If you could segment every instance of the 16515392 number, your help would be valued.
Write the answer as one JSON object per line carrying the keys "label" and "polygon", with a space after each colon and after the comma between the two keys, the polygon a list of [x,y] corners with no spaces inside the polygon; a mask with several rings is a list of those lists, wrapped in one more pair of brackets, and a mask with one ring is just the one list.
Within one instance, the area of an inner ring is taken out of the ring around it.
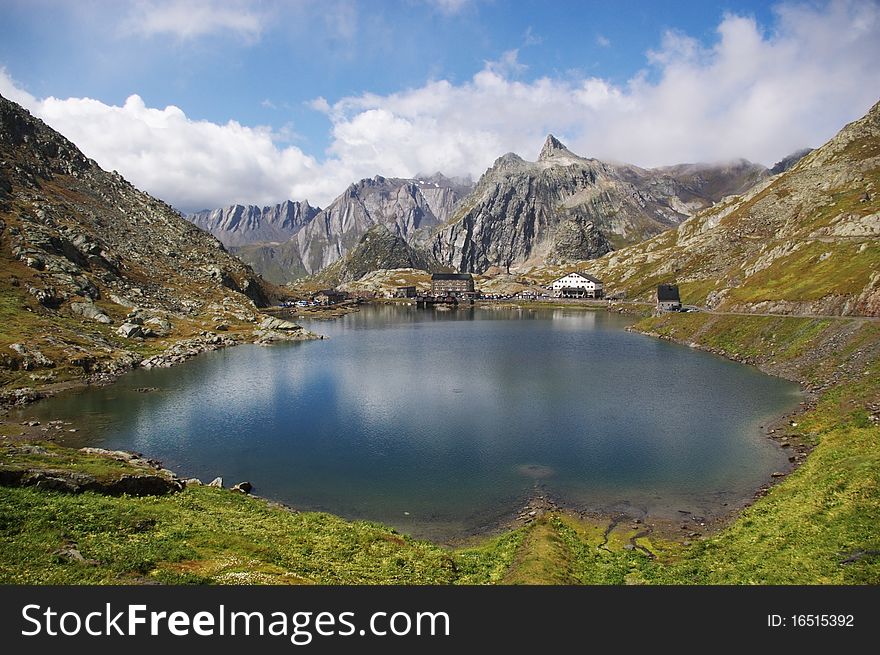
{"label": "16515392 number", "polygon": [[792,627],[853,627],[854,623],[854,616],[841,614],[793,614],[790,618]]}

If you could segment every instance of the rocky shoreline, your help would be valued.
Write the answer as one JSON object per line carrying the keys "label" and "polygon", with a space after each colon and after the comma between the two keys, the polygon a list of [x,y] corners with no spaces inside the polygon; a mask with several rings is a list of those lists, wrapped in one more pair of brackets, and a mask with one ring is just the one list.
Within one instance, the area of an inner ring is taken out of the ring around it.
{"label": "rocky shoreline", "polygon": [[[730,522],[746,507],[769,492],[772,487],[781,482],[806,459],[813,447],[788,427],[797,427],[797,417],[815,406],[816,393],[809,390],[798,380],[762,366],[757,362],[698,344],[674,339],[658,333],[637,330],[630,326],[627,330],[711,352],[736,362],[755,366],[766,373],[800,383],[807,399],[793,412],[787,413],[762,426],[765,436],[789,451],[790,470],[773,472],[773,477],[754,492],[752,500],[712,519],[708,519],[685,510],[678,510],[682,517],[680,521],[660,517],[563,506],[543,489],[536,489],[520,509],[466,535],[462,539],[498,534],[507,530],[530,525],[548,514],[561,513],[597,523],[608,523],[610,529],[625,524],[638,529],[642,536],[657,534],[689,545],[690,541],[714,532]],[[322,338],[289,321],[271,316],[265,318],[247,339],[234,335],[205,331],[194,337],[176,342],[163,353],[144,359],[136,365],[145,368],[174,366],[200,354],[246,343],[266,345],[279,341],[296,341]],[[111,374],[105,373],[94,376],[86,384],[110,384],[125,370]],[[38,390],[29,390],[25,404],[52,394]],[[182,488],[188,484],[204,484],[196,479],[183,480],[172,474]],[[44,426],[42,436],[31,429],[28,438],[47,438]],[[217,478],[209,485],[222,487],[222,478]],[[615,307],[608,306],[605,311],[616,311]],[[140,458],[140,455],[128,453],[129,457]],[[250,491],[251,483],[244,483]],[[633,543],[634,548],[643,548]]]}
{"label": "rocky shoreline", "polygon": [[201,354],[247,343],[266,345],[279,342],[318,340],[324,337],[304,329],[300,325],[268,315],[251,333],[227,333],[228,326],[218,325],[215,331],[204,330],[197,335],[175,341],[161,353],[143,358],[128,350],[124,356],[110,361],[99,370],[90,373],[80,380],[72,380],[62,383],[53,383],[32,387],[27,387],[0,392],[0,412],[4,412],[11,407],[26,405],[51,396],[61,391],[84,386],[109,384],[125,373],[138,368],[167,368],[184,362]]}

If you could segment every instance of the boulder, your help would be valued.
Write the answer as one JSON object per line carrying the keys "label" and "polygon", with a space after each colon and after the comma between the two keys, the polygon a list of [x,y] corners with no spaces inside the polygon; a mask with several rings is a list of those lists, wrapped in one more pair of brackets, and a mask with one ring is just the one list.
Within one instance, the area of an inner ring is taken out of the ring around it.
{"label": "boulder", "polygon": [[144,321],[144,325],[147,329],[148,336],[164,337],[170,335],[172,331],[172,325],[170,321],[161,317],[155,316]]}
{"label": "boulder", "polygon": [[303,329],[301,326],[292,322],[272,317],[268,317],[262,321],[259,328],[263,330],[286,331],[298,331]]}
{"label": "boulder", "polygon": [[14,343],[8,347],[21,356],[20,367],[26,370],[31,370],[39,368],[51,368],[55,366],[54,362],[37,349],[31,348],[19,343]]}
{"label": "boulder", "polygon": [[156,495],[163,495],[181,490],[183,486],[179,480],[160,474],[138,474],[136,475],[125,475],[113,482],[104,484],[100,492],[110,495],[119,495],[126,494],[135,496]]}
{"label": "boulder", "polygon": [[73,314],[104,324],[112,324],[112,319],[95,305],[89,302],[71,302],[70,309]]}
{"label": "boulder", "polygon": [[117,330],[117,334],[126,338],[135,338],[144,336],[142,326],[132,323],[125,322]]}
{"label": "boulder", "polygon": [[243,481],[233,486],[231,490],[236,491],[246,494],[249,494],[253,487],[251,483],[247,481]]}
{"label": "boulder", "polygon": [[212,487],[219,488],[223,488],[223,482],[222,477],[218,476],[210,482],[207,486]]}

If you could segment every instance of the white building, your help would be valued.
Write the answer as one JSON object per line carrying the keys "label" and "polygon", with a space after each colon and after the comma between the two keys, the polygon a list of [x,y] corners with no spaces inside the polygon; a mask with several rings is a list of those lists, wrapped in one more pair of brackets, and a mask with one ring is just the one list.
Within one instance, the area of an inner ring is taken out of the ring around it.
{"label": "white building", "polygon": [[603,290],[603,283],[598,279],[590,275],[579,272],[571,272],[553,281],[549,287],[553,296],[560,298],[602,298],[604,293]]}

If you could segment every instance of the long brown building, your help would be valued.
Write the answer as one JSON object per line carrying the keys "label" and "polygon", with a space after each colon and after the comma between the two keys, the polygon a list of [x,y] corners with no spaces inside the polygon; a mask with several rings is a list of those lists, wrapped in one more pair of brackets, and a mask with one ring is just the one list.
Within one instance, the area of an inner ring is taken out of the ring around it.
{"label": "long brown building", "polygon": [[473,276],[468,273],[434,273],[432,276],[432,294],[436,296],[445,295],[451,295],[474,294],[474,283]]}

